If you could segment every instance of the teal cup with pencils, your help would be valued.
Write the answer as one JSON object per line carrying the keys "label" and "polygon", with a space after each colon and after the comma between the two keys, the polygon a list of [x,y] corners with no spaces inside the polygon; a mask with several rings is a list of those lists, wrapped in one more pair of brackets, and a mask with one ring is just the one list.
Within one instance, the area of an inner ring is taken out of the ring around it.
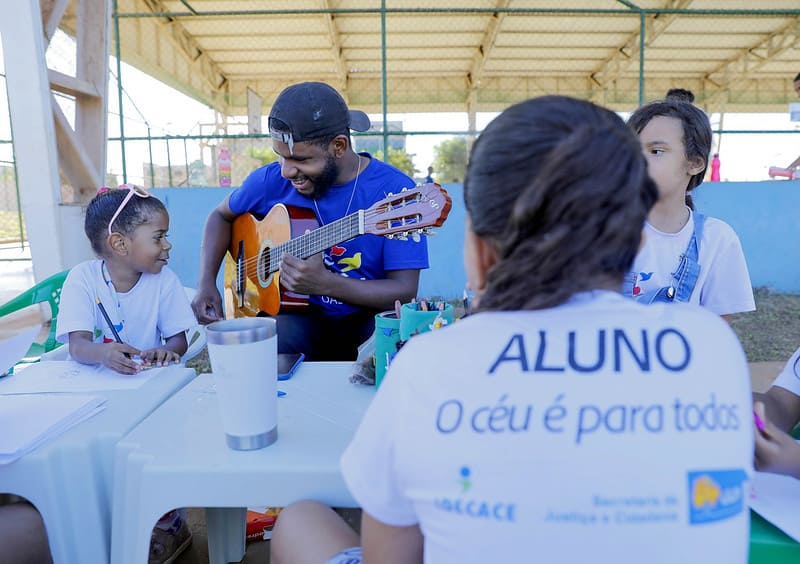
{"label": "teal cup with pencils", "polygon": [[400,325],[400,340],[405,341],[418,334],[444,327],[454,322],[454,309],[452,305],[444,301],[415,300],[409,303],[403,304],[401,308]]}
{"label": "teal cup with pencils", "polygon": [[397,351],[397,345],[400,340],[400,322],[395,311],[385,311],[375,316],[375,383],[376,387],[380,386],[386,372],[390,363]]}

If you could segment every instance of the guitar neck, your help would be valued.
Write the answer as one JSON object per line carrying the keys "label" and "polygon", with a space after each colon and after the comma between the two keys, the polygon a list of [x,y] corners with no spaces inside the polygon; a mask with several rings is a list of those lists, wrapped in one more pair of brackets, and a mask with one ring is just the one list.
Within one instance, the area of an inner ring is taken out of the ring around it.
{"label": "guitar neck", "polygon": [[278,271],[281,257],[285,252],[297,258],[305,259],[324,250],[363,234],[363,212],[359,211],[345,217],[322,226],[314,230],[275,246],[270,251],[268,274]]}

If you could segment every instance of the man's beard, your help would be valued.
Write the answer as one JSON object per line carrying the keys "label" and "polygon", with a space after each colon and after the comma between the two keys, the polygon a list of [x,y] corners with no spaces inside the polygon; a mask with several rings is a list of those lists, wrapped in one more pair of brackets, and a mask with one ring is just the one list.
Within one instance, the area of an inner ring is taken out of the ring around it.
{"label": "man's beard", "polygon": [[326,160],[325,166],[319,175],[315,176],[309,178],[314,187],[311,197],[318,199],[322,198],[327,192],[331,186],[333,186],[339,174],[339,170],[334,157],[330,154],[328,154]]}

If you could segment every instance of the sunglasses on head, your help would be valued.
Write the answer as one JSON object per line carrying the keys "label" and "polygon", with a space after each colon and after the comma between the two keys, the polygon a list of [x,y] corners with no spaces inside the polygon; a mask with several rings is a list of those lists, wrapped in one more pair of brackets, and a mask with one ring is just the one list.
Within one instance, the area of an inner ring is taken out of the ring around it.
{"label": "sunglasses on head", "polygon": [[[132,184],[119,185],[118,189],[127,189],[128,192],[109,221],[108,230],[108,234],[112,235],[113,232],[112,227],[114,222],[134,195],[143,198],[151,197],[149,193],[144,187]],[[100,193],[110,189],[105,187],[99,190]]]}

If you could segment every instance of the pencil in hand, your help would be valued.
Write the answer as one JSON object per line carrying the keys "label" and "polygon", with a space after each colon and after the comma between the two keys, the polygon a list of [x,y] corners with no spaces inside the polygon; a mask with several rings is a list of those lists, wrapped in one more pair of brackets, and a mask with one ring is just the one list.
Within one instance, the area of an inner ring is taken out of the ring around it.
{"label": "pencil in hand", "polygon": [[[116,342],[122,344],[123,342],[101,301],[100,301],[99,297],[96,297],[96,303],[102,315],[114,337]],[[130,354],[126,353],[122,353],[128,358],[131,358]]]}

